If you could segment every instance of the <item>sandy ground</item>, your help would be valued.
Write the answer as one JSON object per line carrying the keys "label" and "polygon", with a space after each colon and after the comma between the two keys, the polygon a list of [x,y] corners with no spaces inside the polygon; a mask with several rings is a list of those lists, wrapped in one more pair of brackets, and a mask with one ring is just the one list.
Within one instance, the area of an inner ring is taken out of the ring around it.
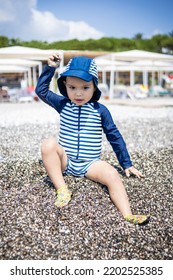
{"label": "sandy ground", "polygon": [[0,104],[1,115],[0,122],[0,191],[1,198],[0,259],[130,259],[173,259],[173,249],[173,173],[172,169],[173,163],[173,104],[172,99],[158,98],[154,100],[148,99],[135,102],[128,100],[102,101],[109,109],[126,142],[134,164],[138,168],[145,174],[145,179],[139,180],[133,177],[127,179],[120,168],[111,148],[103,136],[103,153],[102,158],[117,167],[128,192],[132,208],[135,213],[150,213],[151,217],[150,223],[143,227],[131,225],[125,221],[112,203],[105,187],[83,178],[66,177],[66,181],[73,192],[73,197],[69,205],[60,210],[54,206],[55,190],[51,183],[47,180],[47,175],[43,166],[40,161],[40,143],[44,138],[58,135],[59,118],[56,112],[48,106],[42,103],[22,104]]}

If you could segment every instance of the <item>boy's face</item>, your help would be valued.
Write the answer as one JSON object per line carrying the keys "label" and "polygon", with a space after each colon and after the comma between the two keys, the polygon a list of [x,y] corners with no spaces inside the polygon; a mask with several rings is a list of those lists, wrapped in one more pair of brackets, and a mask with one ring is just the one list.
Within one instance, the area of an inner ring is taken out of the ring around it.
{"label": "boy's face", "polygon": [[65,84],[68,96],[69,99],[74,103],[79,106],[81,106],[88,102],[92,97],[94,93],[95,89],[95,87],[93,81],[87,82],[79,78],[75,77],[66,77],[66,81],[64,82]]}

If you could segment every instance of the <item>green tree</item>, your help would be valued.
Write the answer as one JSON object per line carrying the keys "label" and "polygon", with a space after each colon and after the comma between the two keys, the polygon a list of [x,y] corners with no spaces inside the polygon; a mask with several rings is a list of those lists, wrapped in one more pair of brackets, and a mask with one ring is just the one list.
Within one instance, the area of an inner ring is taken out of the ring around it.
{"label": "green tree", "polygon": [[136,45],[134,40],[126,38],[123,38],[118,40],[118,44],[119,48],[118,46],[119,51],[126,51],[128,50],[135,49],[135,47]]}
{"label": "green tree", "polygon": [[12,38],[10,39],[9,40],[9,46],[21,46],[22,45],[22,41],[18,38]]}
{"label": "green tree", "polygon": [[9,41],[8,37],[4,36],[0,36],[0,45],[1,49],[3,47],[8,47],[9,45]]}
{"label": "green tree", "polygon": [[137,40],[142,40],[143,38],[143,33],[137,33],[137,35],[136,33],[132,39]]}
{"label": "green tree", "polygon": [[155,47],[155,50],[153,51],[157,52],[162,53],[163,43],[164,40],[168,38],[168,37],[167,35],[163,35],[159,34],[154,36],[150,39],[152,40]]}
{"label": "green tree", "polygon": [[85,41],[84,46],[87,50],[105,51],[112,51],[113,49],[113,45],[112,38],[102,37],[104,38],[97,39],[99,40],[90,39]]}
{"label": "green tree", "polygon": [[165,38],[162,42],[162,48],[164,48],[168,54],[173,54],[173,37],[167,37],[169,38]]}
{"label": "green tree", "polygon": [[42,41],[33,40],[28,42],[24,42],[23,41],[22,46],[35,48],[46,49],[48,46],[48,44],[45,40],[44,42]]}
{"label": "green tree", "polygon": [[117,52],[129,50],[134,49],[144,50],[154,52],[158,52],[162,53],[166,49],[168,53],[172,54],[173,48],[173,44],[172,40],[173,36],[173,30],[168,35],[162,34],[158,34],[154,36],[150,39],[142,39],[143,33],[137,33],[133,39],[126,38],[122,38],[104,37],[96,40],[92,39],[82,40],[74,39],[63,41],[58,41],[50,43],[43,41],[32,40],[27,42],[28,41],[23,41],[18,38],[13,38],[9,39],[8,37],[4,36],[0,36],[0,47],[16,46],[17,45],[36,48],[45,49],[51,49],[74,50],[79,50],[100,51]]}

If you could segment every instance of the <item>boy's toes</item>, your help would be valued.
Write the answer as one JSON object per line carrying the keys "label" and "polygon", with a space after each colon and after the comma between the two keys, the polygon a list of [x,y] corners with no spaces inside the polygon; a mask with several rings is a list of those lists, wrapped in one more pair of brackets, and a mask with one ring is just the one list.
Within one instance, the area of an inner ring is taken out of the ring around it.
{"label": "boy's toes", "polygon": [[72,194],[66,186],[64,187],[63,187],[57,190],[57,196],[56,200],[54,204],[59,208],[61,208],[67,205],[71,199]]}
{"label": "boy's toes", "polygon": [[128,215],[124,217],[126,221],[127,221],[133,224],[143,225],[148,223],[150,219],[150,216],[144,215]]}

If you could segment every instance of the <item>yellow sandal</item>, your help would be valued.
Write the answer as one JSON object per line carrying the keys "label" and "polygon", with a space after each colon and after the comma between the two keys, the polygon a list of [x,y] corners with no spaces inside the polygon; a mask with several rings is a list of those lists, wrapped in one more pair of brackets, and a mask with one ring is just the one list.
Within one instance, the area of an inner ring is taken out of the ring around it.
{"label": "yellow sandal", "polygon": [[69,190],[67,186],[64,186],[60,188],[57,191],[57,196],[56,200],[54,204],[59,208],[61,208],[67,205],[71,199],[72,194]]}
{"label": "yellow sandal", "polygon": [[148,223],[150,218],[149,216],[143,215],[127,215],[123,217],[125,218],[125,220],[133,224],[143,225]]}

